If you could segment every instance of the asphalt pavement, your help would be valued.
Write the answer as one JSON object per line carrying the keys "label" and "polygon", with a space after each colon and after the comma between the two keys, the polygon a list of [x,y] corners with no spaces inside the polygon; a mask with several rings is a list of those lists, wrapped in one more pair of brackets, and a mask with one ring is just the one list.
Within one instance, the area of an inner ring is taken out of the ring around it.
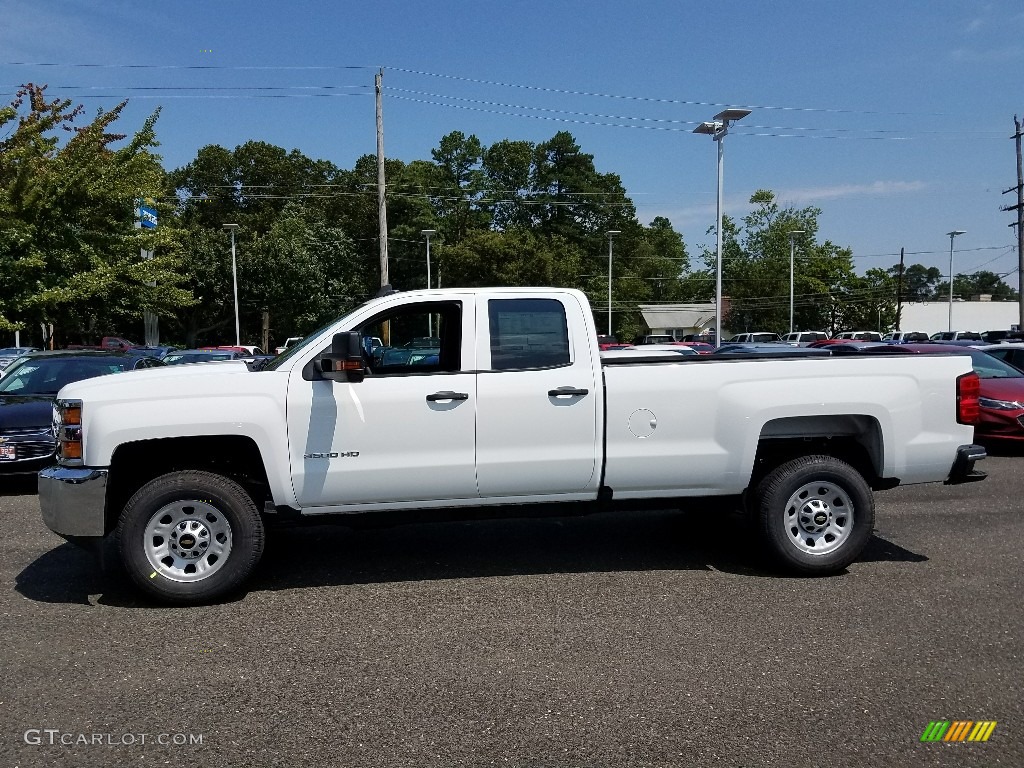
{"label": "asphalt pavement", "polygon": [[[783,577],[766,565],[750,529],[734,516],[671,510],[581,517],[439,523],[357,531],[324,526],[275,530],[250,589],[223,605],[163,608],[138,595],[121,574],[100,572],[92,559],[43,527],[33,484],[0,481],[0,675],[0,766],[513,766],[517,768],[650,766],[1024,766],[1022,562],[1024,455],[1002,455],[984,461],[988,481],[954,488],[931,484],[879,493],[876,534],[862,558],[840,576],[812,579]],[[996,721],[988,742],[921,742],[930,721]]]}

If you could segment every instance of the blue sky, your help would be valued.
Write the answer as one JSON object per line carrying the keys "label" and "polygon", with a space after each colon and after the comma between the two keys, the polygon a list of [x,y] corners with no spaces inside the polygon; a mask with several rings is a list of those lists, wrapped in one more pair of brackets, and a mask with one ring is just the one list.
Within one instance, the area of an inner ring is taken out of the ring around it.
{"label": "blue sky", "polygon": [[691,134],[694,126],[729,105],[754,109],[730,134],[725,145],[725,208],[740,217],[753,190],[771,188],[782,203],[822,208],[820,237],[852,248],[858,270],[893,265],[902,246],[908,261],[948,270],[950,230],[958,229],[955,272],[991,270],[1018,286],[1013,215],[999,209],[1016,201],[1000,193],[1016,184],[1012,115],[1024,115],[1024,8],[1018,0],[927,0],[836,2],[832,0],[583,2],[463,0],[257,3],[234,0],[187,0],[148,4],[109,0],[0,0],[0,84],[5,102],[21,82],[48,83],[50,95],[80,100],[89,114],[129,97],[121,128],[132,131],[159,105],[157,131],[166,168],[184,165],[206,144],[237,145],[249,139],[263,140],[350,168],[358,156],[375,153],[373,78],[383,68],[386,155],[406,161],[428,158],[442,136],[457,129],[489,144],[505,138],[544,141],[560,130],[570,131],[602,172],[619,173],[643,223],[664,215],[682,232],[692,254],[714,239],[705,233],[715,220],[716,149],[710,137]]}

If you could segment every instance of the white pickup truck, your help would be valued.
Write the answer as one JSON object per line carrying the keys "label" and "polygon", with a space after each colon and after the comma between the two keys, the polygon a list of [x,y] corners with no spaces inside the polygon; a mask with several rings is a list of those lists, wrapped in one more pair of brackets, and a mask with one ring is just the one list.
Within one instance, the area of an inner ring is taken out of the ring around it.
{"label": "white pickup truck", "polygon": [[436,509],[474,515],[498,506],[503,514],[531,514],[554,502],[559,512],[681,505],[703,499],[723,514],[742,507],[753,515],[769,549],[787,570],[808,574],[830,574],[851,564],[870,538],[874,520],[873,491],[909,483],[970,481],[985,477],[973,466],[986,452],[972,443],[980,383],[965,356],[795,356],[624,354],[602,360],[591,310],[583,293],[566,289],[457,289],[385,293],[310,335],[259,372],[240,361],[165,367],[78,382],[61,389],[54,410],[59,464],[39,473],[42,518],[50,529],[76,543],[96,545],[112,533],[121,560],[138,587],[168,602],[192,603],[212,600],[240,586],[258,563],[270,520],[405,512],[404,518],[429,519]]}

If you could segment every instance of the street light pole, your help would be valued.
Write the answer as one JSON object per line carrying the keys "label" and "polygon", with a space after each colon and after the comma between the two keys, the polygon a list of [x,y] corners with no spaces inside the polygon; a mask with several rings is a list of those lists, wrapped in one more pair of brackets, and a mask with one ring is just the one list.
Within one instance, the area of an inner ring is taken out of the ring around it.
{"label": "street light pole", "polygon": [[612,260],[613,256],[612,245],[613,237],[621,232],[617,230],[609,230],[606,232],[609,244],[608,267],[608,282],[607,335],[612,336]]}
{"label": "street light pole", "polygon": [[790,302],[789,325],[789,332],[793,334],[794,328],[794,265],[795,243],[795,236],[805,232],[802,230],[792,230],[789,232],[790,246]]}
{"label": "street light pole", "polygon": [[[430,229],[425,229],[420,232],[426,239],[426,285],[427,289],[431,289],[431,275],[430,252],[430,240],[432,235],[436,234],[436,230]],[[428,336],[432,337],[432,314],[428,314]]]}
{"label": "street light pole", "polygon": [[948,331],[952,331],[953,286],[953,256],[954,238],[959,235],[965,234],[965,231],[958,230],[954,230],[946,234],[950,237],[949,284],[948,329]]}
{"label": "street light pole", "polygon": [[713,121],[703,122],[693,131],[694,133],[711,135],[718,144],[717,217],[716,297],[715,341],[716,345],[721,345],[722,285],[722,262],[723,240],[722,224],[723,216],[723,191],[724,139],[732,122],[739,120],[750,114],[751,110],[737,108],[724,110],[716,115]]}
{"label": "street light pole", "polygon": [[236,336],[235,337],[235,345],[240,347],[240,329],[238,299],[237,269],[236,264],[235,231],[239,228],[239,224],[224,224],[222,228],[229,229],[231,236],[232,270],[235,325]]}

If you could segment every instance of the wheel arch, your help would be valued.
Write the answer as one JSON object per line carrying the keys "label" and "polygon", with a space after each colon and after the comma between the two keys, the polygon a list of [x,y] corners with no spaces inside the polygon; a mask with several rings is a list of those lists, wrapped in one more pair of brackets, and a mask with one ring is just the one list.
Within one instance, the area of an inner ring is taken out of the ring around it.
{"label": "wheel arch", "polygon": [[251,497],[258,510],[263,510],[271,495],[265,463],[258,446],[252,438],[244,435],[211,435],[207,436],[163,438],[135,441],[119,445],[113,453],[109,470],[105,516],[105,529],[108,533],[116,526],[121,511],[136,491],[155,478],[168,473],[185,470],[201,470],[229,477],[239,483]]}
{"label": "wheel arch", "polygon": [[860,414],[835,415],[780,418],[766,422],[759,436],[749,488],[756,488],[762,479],[776,468],[793,459],[809,455],[827,455],[846,462],[859,472],[874,490],[890,487],[892,483],[881,477],[884,455],[884,440],[882,428],[877,419],[872,416]]}

